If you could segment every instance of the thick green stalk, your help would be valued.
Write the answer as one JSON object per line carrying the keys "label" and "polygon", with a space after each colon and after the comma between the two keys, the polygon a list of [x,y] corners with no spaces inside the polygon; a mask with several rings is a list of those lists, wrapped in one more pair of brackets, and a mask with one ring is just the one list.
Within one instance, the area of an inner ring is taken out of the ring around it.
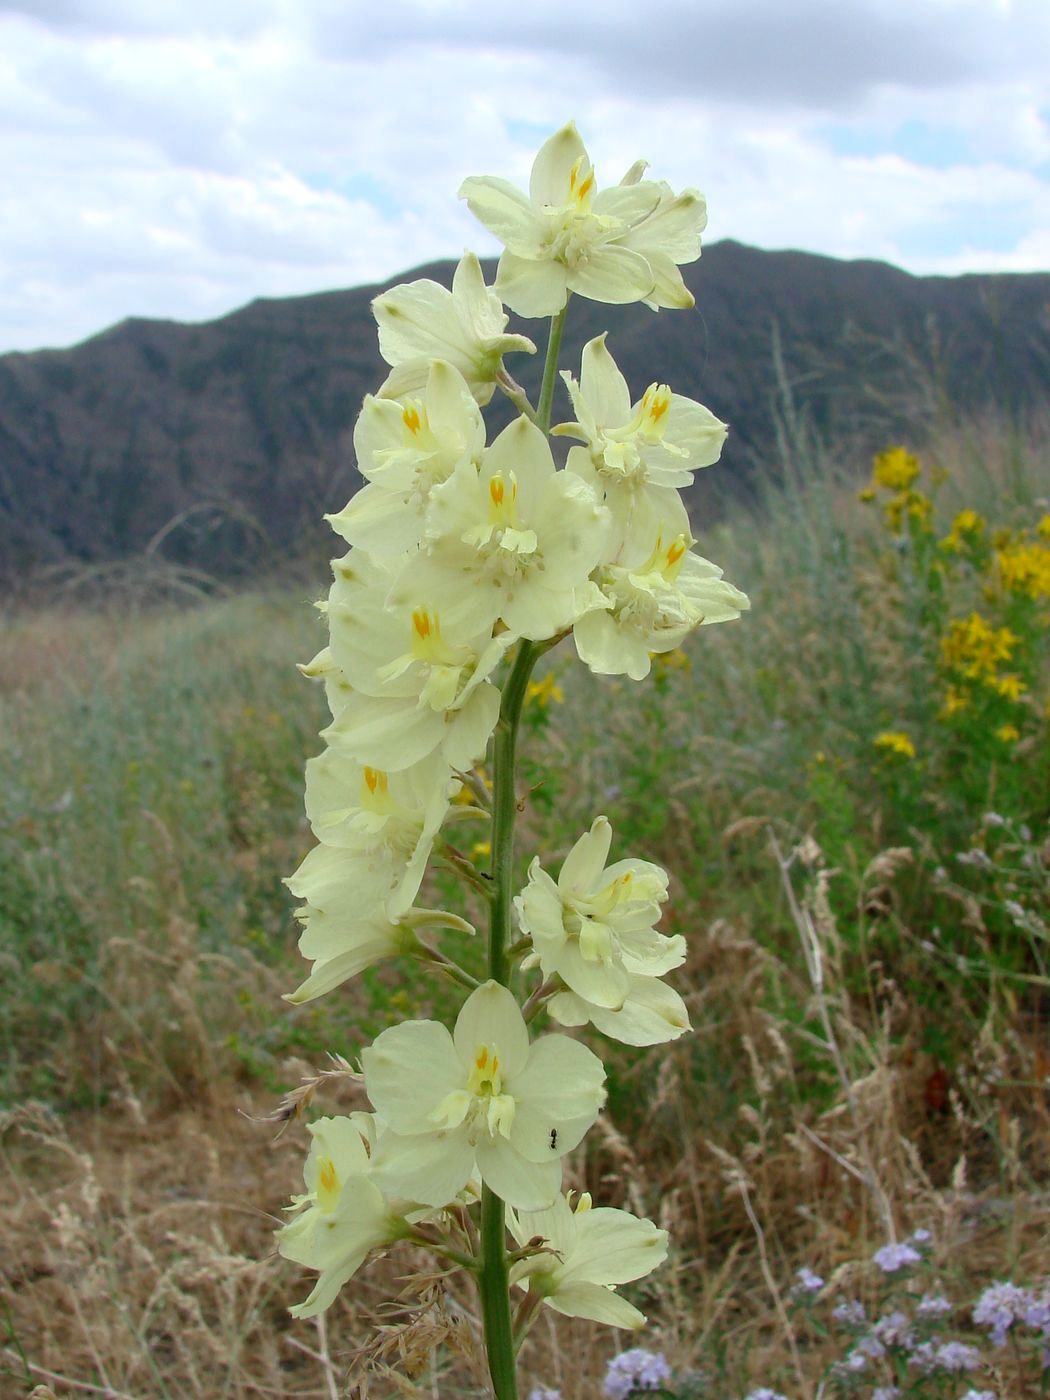
{"label": "thick green stalk", "polygon": [[536,423],[544,433],[549,433],[553,399],[561,341],[567,313],[568,300],[565,307],[551,319],[549,338],[539,401],[536,413]]}
{"label": "thick green stalk", "polygon": [[[530,675],[537,660],[553,643],[522,641],[502,693],[500,711],[494,737],[492,819],[492,888],[490,919],[489,977],[506,987],[510,974],[511,914],[514,879],[514,826],[517,809],[515,754],[518,729]],[[511,1318],[504,1201],[484,1185],[481,1206],[481,1257],[480,1290],[486,1350],[495,1400],[518,1400],[515,1340]],[[543,432],[549,431],[557,364],[565,317],[565,309],[552,319],[536,422]]]}
{"label": "thick green stalk", "polygon": [[[515,778],[515,752],[517,732],[529,677],[539,655],[547,648],[523,640],[503,692],[494,742],[492,852],[493,887],[491,906],[489,954],[489,977],[506,986],[510,967],[508,952],[511,940],[511,906],[514,871],[513,837],[517,805]],[[481,1212],[482,1260],[480,1287],[487,1356],[496,1400],[517,1400],[516,1353],[510,1309],[504,1202],[484,1185]]]}

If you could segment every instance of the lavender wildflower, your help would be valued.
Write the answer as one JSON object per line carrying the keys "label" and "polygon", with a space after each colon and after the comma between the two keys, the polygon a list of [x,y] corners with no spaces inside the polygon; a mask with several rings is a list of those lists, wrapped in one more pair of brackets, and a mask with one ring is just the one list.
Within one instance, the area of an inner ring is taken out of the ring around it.
{"label": "lavender wildflower", "polygon": [[787,1400],[787,1398],[780,1393],[766,1387],[763,1387],[750,1392],[743,1400]]}
{"label": "lavender wildflower", "polygon": [[871,1400],[901,1400],[902,1393],[898,1387],[892,1385],[877,1387],[873,1390]]}
{"label": "lavender wildflower", "polygon": [[528,1400],[562,1400],[561,1394],[560,1390],[541,1386],[533,1388],[529,1393]]}
{"label": "lavender wildflower", "polygon": [[867,1316],[863,1303],[857,1299],[849,1299],[837,1304],[831,1313],[834,1320],[845,1325],[858,1326],[866,1322]]}
{"label": "lavender wildflower", "polygon": [[936,1368],[935,1345],[927,1340],[919,1343],[913,1350],[908,1359],[908,1365],[926,1375]]}
{"label": "lavender wildflower", "polygon": [[663,1354],[650,1352],[642,1348],[633,1348],[614,1357],[608,1364],[604,1384],[604,1394],[611,1400],[625,1400],[636,1391],[659,1390],[663,1382],[671,1379],[672,1371]]}
{"label": "lavender wildflower", "polygon": [[949,1300],[942,1295],[927,1293],[922,1296],[917,1306],[917,1311],[920,1316],[933,1317],[942,1315],[951,1311],[953,1306]]}
{"label": "lavender wildflower", "polygon": [[888,1244],[880,1248],[873,1256],[874,1262],[884,1274],[894,1273],[903,1268],[920,1262],[921,1257],[917,1250],[908,1242]]}
{"label": "lavender wildflower", "polygon": [[932,1237],[930,1230],[921,1228],[914,1231],[910,1237],[911,1244],[920,1246],[929,1243]]}
{"label": "lavender wildflower", "polygon": [[907,1314],[897,1310],[877,1320],[872,1329],[873,1336],[886,1346],[897,1346],[909,1351],[917,1339]]}
{"label": "lavender wildflower", "polygon": [[803,1266],[796,1271],[797,1282],[793,1291],[797,1293],[817,1293],[824,1285],[824,1279],[806,1266]]}
{"label": "lavender wildflower", "polygon": [[1024,1316],[1025,1310],[1032,1300],[1027,1291],[1009,1282],[1000,1282],[990,1286],[983,1291],[971,1314],[976,1325],[989,1327],[991,1342],[998,1347],[1005,1344],[1007,1334],[1013,1322]]}
{"label": "lavender wildflower", "polygon": [[975,1370],[980,1364],[980,1354],[976,1348],[957,1341],[950,1341],[937,1347],[934,1357],[935,1364],[939,1369],[952,1373],[958,1373]]}

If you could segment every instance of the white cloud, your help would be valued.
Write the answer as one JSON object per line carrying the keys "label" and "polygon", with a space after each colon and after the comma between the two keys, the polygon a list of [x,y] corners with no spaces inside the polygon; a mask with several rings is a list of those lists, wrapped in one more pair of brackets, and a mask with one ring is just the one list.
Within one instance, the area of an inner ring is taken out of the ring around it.
{"label": "white cloud", "polygon": [[0,192],[0,350],[70,342],[130,314],[206,319],[259,295],[286,295],[382,279],[431,258],[497,249],[454,196],[464,174],[497,173],[523,183],[541,135],[574,115],[605,182],[615,180],[641,154],[674,185],[699,184],[709,198],[712,237],[897,262],[916,271],[1023,270],[1050,265],[1045,232],[1050,226],[1050,8],[1036,0],[801,1],[788,7],[770,0],[613,0],[480,9],[465,0],[396,0],[370,9],[328,0],[0,0],[0,162],[9,176]]}

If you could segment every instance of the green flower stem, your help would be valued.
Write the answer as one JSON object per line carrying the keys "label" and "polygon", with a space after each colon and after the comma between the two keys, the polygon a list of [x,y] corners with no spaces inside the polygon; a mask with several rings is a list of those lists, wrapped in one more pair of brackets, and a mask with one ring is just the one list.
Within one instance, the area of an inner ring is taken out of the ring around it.
{"label": "green flower stem", "polygon": [[[530,675],[539,657],[561,638],[537,643],[523,639],[502,693],[500,712],[494,738],[492,818],[492,888],[488,976],[502,985],[508,985],[511,966],[511,906],[514,877],[514,826],[517,809],[515,758],[517,734]],[[485,1185],[482,1192],[480,1290],[486,1350],[495,1400],[518,1400],[515,1336],[511,1316],[504,1202]],[[545,434],[549,431],[555,379],[566,312],[566,307],[552,319],[536,423]]]}
{"label": "green flower stem", "polygon": [[551,319],[550,331],[539,402],[536,414],[536,423],[544,433],[549,433],[553,399],[561,341],[565,323],[568,304],[567,300],[565,307]]}
{"label": "green flower stem", "polygon": [[[515,750],[520,717],[531,671],[547,645],[523,641],[503,690],[500,715],[495,731],[493,777],[492,873],[493,877],[489,951],[489,977],[506,986],[510,973],[511,905],[514,876],[514,825],[517,809],[515,777]],[[484,1185],[481,1208],[481,1299],[487,1355],[496,1400],[517,1400],[515,1345],[511,1318],[504,1202]]]}

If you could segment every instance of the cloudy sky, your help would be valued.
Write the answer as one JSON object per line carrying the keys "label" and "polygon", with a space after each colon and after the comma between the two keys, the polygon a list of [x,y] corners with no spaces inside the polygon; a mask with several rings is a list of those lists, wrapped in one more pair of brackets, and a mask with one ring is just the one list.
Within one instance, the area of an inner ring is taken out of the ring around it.
{"label": "cloudy sky", "polygon": [[711,212],[707,238],[883,259],[918,273],[1050,269],[1050,4],[1045,0],[521,0],[515,5],[445,0],[0,0],[0,351],[73,343],[129,315],[195,320],[213,318],[257,296],[280,296],[376,281],[433,258],[497,248],[454,195],[467,174],[499,174],[524,184],[537,144],[570,116],[576,119],[602,183],[614,183],[637,157],[650,159],[652,176],[703,189]]}

